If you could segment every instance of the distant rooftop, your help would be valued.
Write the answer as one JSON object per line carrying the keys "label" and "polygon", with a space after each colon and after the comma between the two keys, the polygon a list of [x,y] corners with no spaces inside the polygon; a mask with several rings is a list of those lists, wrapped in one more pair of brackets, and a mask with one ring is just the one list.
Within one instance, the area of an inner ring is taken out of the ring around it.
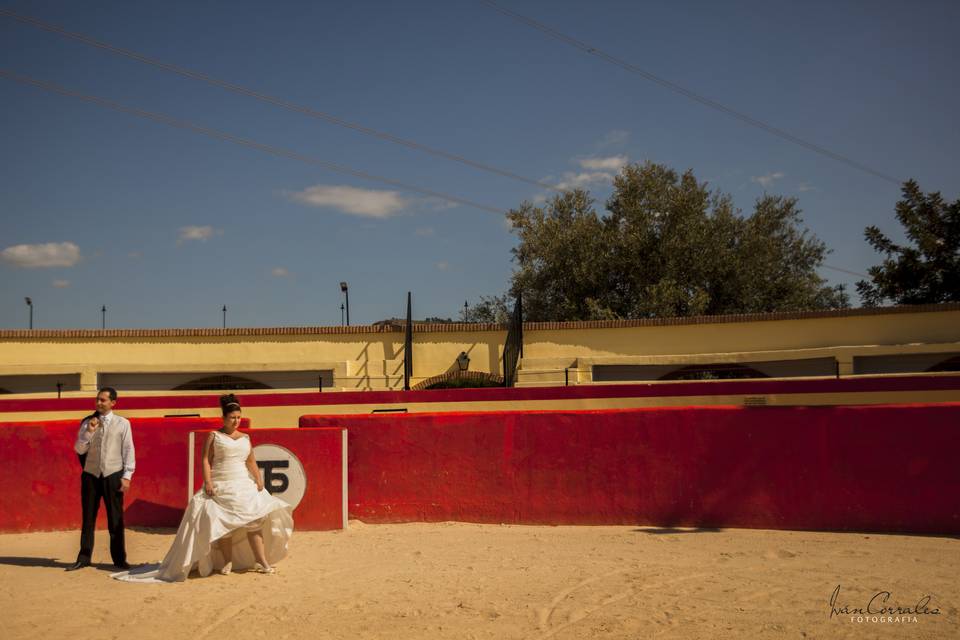
{"label": "distant rooftop", "polygon": [[[0,329],[0,339],[103,338],[144,338],[293,335],[328,335],[403,332],[407,321],[400,319],[388,319],[369,325],[332,326],[220,328],[100,329]],[[524,331],[598,329],[775,321],[921,313],[960,311],[960,302],[892,307],[870,307],[834,310],[806,311],[619,320],[547,322],[524,322]],[[507,325],[492,323],[442,323],[413,321],[414,333],[472,332],[485,331],[506,331]]]}

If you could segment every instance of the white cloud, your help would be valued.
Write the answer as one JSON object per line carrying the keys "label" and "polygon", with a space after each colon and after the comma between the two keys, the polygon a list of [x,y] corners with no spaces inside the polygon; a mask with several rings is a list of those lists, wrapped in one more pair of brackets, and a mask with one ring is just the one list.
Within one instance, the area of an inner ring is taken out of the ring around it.
{"label": "white cloud", "polygon": [[583,172],[579,173],[569,172],[565,172],[562,180],[555,185],[562,190],[566,190],[583,187],[596,183],[610,182],[615,178],[613,174],[606,172],[599,171],[597,172]]}
{"label": "white cloud", "polygon": [[765,188],[771,185],[774,181],[785,177],[785,174],[782,172],[775,172],[762,176],[751,176],[751,181],[758,183]]}
{"label": "white cloud", "polygon": [[798,185],[797,190],[800,192],[817,191],[818,189],[814,186],[808,183],[804,182]]}
{"label": "white cloud", "polygon": [[216,235],[221,235],[223,230],[215,229],[211,226],[187,226],[179,228],[179,234],[177,243],[181,244],[188,241],[199,241],[204,242]]}
{"label": "white cloud", "polygon": [[430,237],[435,235],[435,230],[431,227],[423,227],[415,230],[415,235],[423,237]]}
{"label": "white cloud", "polygon": [[276,267],[271,270],[271,275],[275,277],[286,277],[290,276],[290,272],[286,268],[282,267]]}
{"label": "white cloud", "polygon": [[409,203],[397,192],[356,188],[343,185],[317,185],[307,188],[302,191],[288,194],[292,198],[302,203],[319,207],[330,207],[345,213],[366,217],[379,218],[386,218],[402,210]]}
{"label": "white cloud", "polygon": [[603,147],[619,146],[625,143],[630,136],[630,132],[625,130],[611,130],[599,141],[598,146]]}
{"label": "white cloud", "polygon": [[65,280],[59,279],[52,282],[52,286],[56,288],[66,288],[70,286],[70,280]]}
{"label": "white cloud", "polygon": [[617,155],[606,157],[595,157],[579,159],[578,162],[582,168],[589,170],[600,171],[618,171],[630,161],[626,155]]}
{"label": "white cloud", "polygon": [[441,261],[441,262],[436,263],[435,267],[439,270],[442,271],[447,271],[449,268],[449,263],[445,261]]}
{"label": "white cloud", "polygon": [[82,259],[79,247],[70,241],[62,243],[24,244],[8,247],[0,252],[0,259],[7,263],[20,268],[73,267]]}

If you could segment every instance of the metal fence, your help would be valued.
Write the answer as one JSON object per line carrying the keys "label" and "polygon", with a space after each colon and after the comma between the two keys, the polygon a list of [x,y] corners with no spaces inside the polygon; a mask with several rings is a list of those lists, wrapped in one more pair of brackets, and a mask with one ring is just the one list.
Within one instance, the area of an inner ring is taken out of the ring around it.
{"label": "metal fence", "polygon": [[523,326],[522,295],[518,292],[515,305],[508,326],[508,331],[504,347],[503,358],[503,375],[505,387],[511,387],[515,385],[517,374],[517,367],[519,359],[523,357]]}

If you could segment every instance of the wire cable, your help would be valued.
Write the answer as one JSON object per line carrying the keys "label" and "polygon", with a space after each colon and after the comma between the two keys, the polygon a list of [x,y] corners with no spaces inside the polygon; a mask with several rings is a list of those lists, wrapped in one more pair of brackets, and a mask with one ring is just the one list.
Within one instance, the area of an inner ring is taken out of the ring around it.
{"label": "wire cable", "polygon": [[822,267],[851,275],[869,279],[871,276],[861,273],[842,268],[824,264],[823,263]]}
{"label": "wire cable", "polygon": [[271,154],[322,167],[332,171],[349,175],[370,181],[382,183],[408,191],[471,207],[500,215],[506,211],[445,193],[408,184],[388,178],[353,169],[344,165],[326,161],[282,148],[264,144],[161,114],[131,107],[103,98],[74,91],[55,84],[38,80],[0,68],[0,76],[19,83],[34,86],[48,91],[75,98],[114,110],[158,122]]}
{"label": "wire cable", "polygon": [[484,5],[501,14],[544,33],[581,51],[624,69],[692,100],[808,150],[888,182],[900,185],[903,181],[868,166],[860,162],[794,135],[751,116],[696,93],[671,81],[667,80],[612,55],[596,47],[547,26],[529,17],[520,14],[501,6],[492,0],[478,0]]}
{"label": "wire cable", "polygon": [[119,55],[192,79],[200,81],[317,119],[325,121],[373,137],[487,172],[553,191],[564,192],[559,186],[523,176],[519,174],[420,143],[339,118],[331,114],[257,91],[241,85],[222,80],[172,64],[161,61],[136,52],[109,44],[79,33],[73,32],[35,18],[0,8],[0,14],[25,24],[78,41],[91,46]]}

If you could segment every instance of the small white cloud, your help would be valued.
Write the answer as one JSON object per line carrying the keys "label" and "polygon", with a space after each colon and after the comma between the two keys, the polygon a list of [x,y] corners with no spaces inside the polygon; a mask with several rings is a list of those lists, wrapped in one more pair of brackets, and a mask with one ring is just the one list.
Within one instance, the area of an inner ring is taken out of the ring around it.
{"label": "small white cloud", "polygon": [[271,275],[279,278],[291,276],[289,272],[286,268],[282,267],[276,267],[271,270]]}
{"label": "small white cloud", "polygon": [[799,184],[797,188],[798,192],[818,191],[819,189],[814,186],[804,182]]}
{"label": "small white cloud", "polygon": [[70,286],[70,281],[68,280],[57,279],[52,282],[52,286],[56,288],[66,288]]}
{"label": "small white cloud", "polygon": [[568,190],[583,187],[595,183],[610,182],[615,178],[613,174],[606,172],[599,171],[597,172],[580,172],[582,173],[566,172],[564,175],[564,179],[556,184],[556,187],[562,190]]}
{"label": "small white cloud", "polygon": [[415,230],[415,235],[422,237],[430,237],[435,235],[435,230],[431,227],[423,227]]}
{"label": "small white cloud", "polygon": [[785,174],[782,172],[775,172],[762,176],[751,176],[751,181],[758,183],[765,188],[770,186],[774,181],[785,177]]}
{"label": "small white cloud", "polygon": [[398,192],[364,189],[341,185],[316,185],[300,191],[287,194],[296,201],[313,206],[322,207],[329,207],[345,213],[366,217],[379,218],[386,218],[402,210],[408,203]]}
{"label": "small white cloud", "polygon": [[443,271],[447,271],[449,268],[449,263],[445,261],[439,261],[441,262],[437,262],[435,266],[438,270]]}
{"label": "small white cloud", "polygon": [[197,241],[204,242],[216,235],[221,235],[223,230],[215,229],[211,226],[186,226],[180,228],[177,243],[181,244],[188,241]]}
{"label": "small white cloud", "polygon": [[611,130],[601,138],[598,144],[601,147],[610,147],[623,145],[630,136],[630,132],[625,130]]}
{"label": "small white cloud", "polygon": [[[547,201],[547,194],[543,193],[540,193],[533,196],[532,201],[533,205],[541,205]],[[512,226],[512,224],[508,226]]]}
{"label": "small white cloud", "polygon": [[629,160],[626,154],[606,157],[595,157],[579,159],[578,162],[582,168],[595,171],[618,171],[627,164]]}
{"label": "small white cloud", "polygon": [[70,241],[62,243],[25,244],[8,247],[0,251],[0,259],[7,263],[20,268],[73,267],[82,259],[79,247]]}

